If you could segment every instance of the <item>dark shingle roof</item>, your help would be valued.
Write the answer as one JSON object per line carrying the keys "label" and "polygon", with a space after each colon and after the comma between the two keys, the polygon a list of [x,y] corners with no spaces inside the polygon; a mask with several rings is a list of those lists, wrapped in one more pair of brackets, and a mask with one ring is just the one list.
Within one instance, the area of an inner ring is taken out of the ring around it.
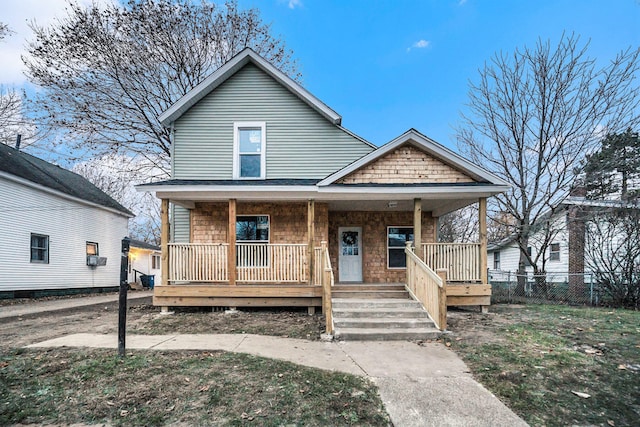
{"label": "dark shingle roof", "polygon": [[19,177],[37,184],[86,201],[117,210],[127,215],[135,216],[127,209],[94,185],[82,176],[6,145],[0,143],[0,171]]}
{"label": "dark shingle roof", "polygon": [[320,181],[319,179],[277,179],[255,180],[193,180],[173,179],[164,181],[142,184],[137,187],[152,186],[172,186],[195,185],[207,185],[236,186],[305,186],[318,184],[316,183]]}

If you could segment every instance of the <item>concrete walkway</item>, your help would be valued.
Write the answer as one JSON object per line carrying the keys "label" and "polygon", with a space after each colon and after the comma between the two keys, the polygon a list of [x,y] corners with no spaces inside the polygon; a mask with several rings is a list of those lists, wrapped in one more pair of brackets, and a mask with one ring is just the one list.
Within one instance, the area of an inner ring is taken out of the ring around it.
{"label": "concrete walkway", "polygon": [[[92,295],[80,296],[72,298],[64,298],[45,301],[28,302],[23,304],[19,304],[4,306],[0,306],[0,319],[4,319],[16,317],[20,317],[42,313],[69,310],[76,308],[117,302],[119,298],[119,294],[108,294],[106,295]],[[127,295],[129,302],[146,298],[150,298],[154,295],[152,290],[144,291],[129,291]]]}
{"label": "concrete walkway", "polygon": [[[527,426],[527,424],[472,378],[466,366],[453,351],[438,343],[430,343],[423,345],[403,341],[373,342],[324,342],[246,334],[194,335],[127,335],[127,349],[183,350],[220,350],[245,353],[287,361],[306,366],[370,377],[379,388],[380,395],[394,426],[501,426],[510,427]],[[117,335],[75,334],[30,345],[29,348],[68,347],[117,348]]]}

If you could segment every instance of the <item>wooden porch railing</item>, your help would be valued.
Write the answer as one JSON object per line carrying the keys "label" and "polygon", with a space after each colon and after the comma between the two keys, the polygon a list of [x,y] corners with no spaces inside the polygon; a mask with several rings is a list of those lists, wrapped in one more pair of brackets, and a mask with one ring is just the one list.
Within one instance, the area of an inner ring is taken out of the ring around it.
{"label": "wooden porch railing", "polygon": [[406,264],[407,286],[409,290],[413,295],[423,306],[439,330],[445,330],[447,326],[446,292],[446,280],[447,274],[446,270],[439,270],[437,274],[419,258],[408,244],[405,249],[406,259]]}
{"label": "wooden porch railing", "polygon": [[314,247],[314,261],[313,284],[316,285],[322,285],[323,273],[324,269],[323,258],[323,251],[322,247]]}
{"label": "wooden porch railing", "polygon": [[228,244],[224,243],[220,244],[190,244],[168,243],[169,258],[168,279],[169,282],[183,281],[196,282],[224,282],[228,280],[228,265],[227,260],[228,248]]}
{"label": "wooden porch railing", "polygon": [[278,283],[290,282],[295,283],[302,283],[307,280],[306,269],[306,262],[307,244],[272,244],[250,243],[237,243],[236,247],[237,271],[237,282]]}
{"label": "wooden porch railing", "polygon": [[322,267],[322,281],[323,297],[323,312],[325,315],[325,323],[326,321],[325,329],[327,334],[333,334],[334,326],[333,328],[332,307],[332,288],[334,285],[334,276],[326,240],[322,244],[321,251],[322,259],[320,264]]}
{"label": "wooden porch railing", "polygon": [[447,269],[447,280],[450,282],[477,282],[481,281],[480,256],[480,243],[428,243],[422,245],[424,263],[434,270]]}

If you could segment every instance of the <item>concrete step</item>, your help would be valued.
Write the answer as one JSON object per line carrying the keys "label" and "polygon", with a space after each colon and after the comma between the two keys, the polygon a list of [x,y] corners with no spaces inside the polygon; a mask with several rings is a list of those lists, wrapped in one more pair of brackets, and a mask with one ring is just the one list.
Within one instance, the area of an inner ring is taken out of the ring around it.
{"label": "concrete step", "polygon": [[399,299],[409,299],[410,296],[406,290],[358,290],[338,290],[332,289],[332,296],[338,298],[356,298],[360,299],[364,298],[369,299],[386,299],[390,298]]}
{"label": "concrete step", "polygon": [[383,318],[374,317],[370,318],[334,318],[334,326],[340,329],[347,328],[378,329],[382,328],[387,329],[393,329],[430,328],[435,328],[435,326],[431,319],[422,317],[418,318]]}
{"label": "concrete step", "polygon": [[424,318],[428,318],[428,315],[426,311],[412,307],[397,307],[377,308],[373,307],[355,308],[339,308],[333,307],[333,315],[334,319],[343,318]]}
{"label": "concrete step", "polygon": [[355,298],[332,298],[332,304],[334,308],[346,309],[347,308],[415,308],[421,310],[421,305],[419,302],[412,299],[396,299],[392,298],[388,299],[377,299]]}
{"label": "concrete step", "polygon": [[336,339],[354,341],[380,341],[403,340],[416,340],[437,339],[441,335],[440,331],[434,328],[401,328],[397,329],[375,328],[344,328],[336,329],[335,334]]}

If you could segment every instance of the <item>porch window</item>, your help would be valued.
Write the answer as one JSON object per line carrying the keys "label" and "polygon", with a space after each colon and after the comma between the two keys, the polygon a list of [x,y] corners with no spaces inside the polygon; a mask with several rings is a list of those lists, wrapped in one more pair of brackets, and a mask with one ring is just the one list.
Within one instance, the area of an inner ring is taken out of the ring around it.
{"label": "porch window", "polygon": [[264,122],[243,122],[239,123],[234,123],[234,158],[233,171],[234,179],[265,179],[265,152],[266,134],[265,130],[266,126]]}
{"label": "porch window", "polygon": [[500,251],[495,251],[493,255],[494,266],[493,267],[494,270],[500,270]]}
{"label": "porch window", "polygon": [[406,256],[404,251],[407,242],[414,240],[413,227],[388,227],[387,238],[387,248],[388,268],[390,269],[399,268],[397,269],[406,268]]}
{"label": "porch window", "polygon": [[34,234],[32,233],[30,237],[30,262],[35,263],[42,263],[49,264],[49,236],[45,235]]}
{"label": "porch window", "polygon": [[560,243],[551,243],[550,248],[550,253],[549,260],[554,261],[560,261]]}
{"label": "porch window", "polygon": [[236,216],[236,240],[237,244],[236,265],[239,267],[267,267],[269,264],[268,254],[269,232],[269,215],[255,215],[253,216]]}

